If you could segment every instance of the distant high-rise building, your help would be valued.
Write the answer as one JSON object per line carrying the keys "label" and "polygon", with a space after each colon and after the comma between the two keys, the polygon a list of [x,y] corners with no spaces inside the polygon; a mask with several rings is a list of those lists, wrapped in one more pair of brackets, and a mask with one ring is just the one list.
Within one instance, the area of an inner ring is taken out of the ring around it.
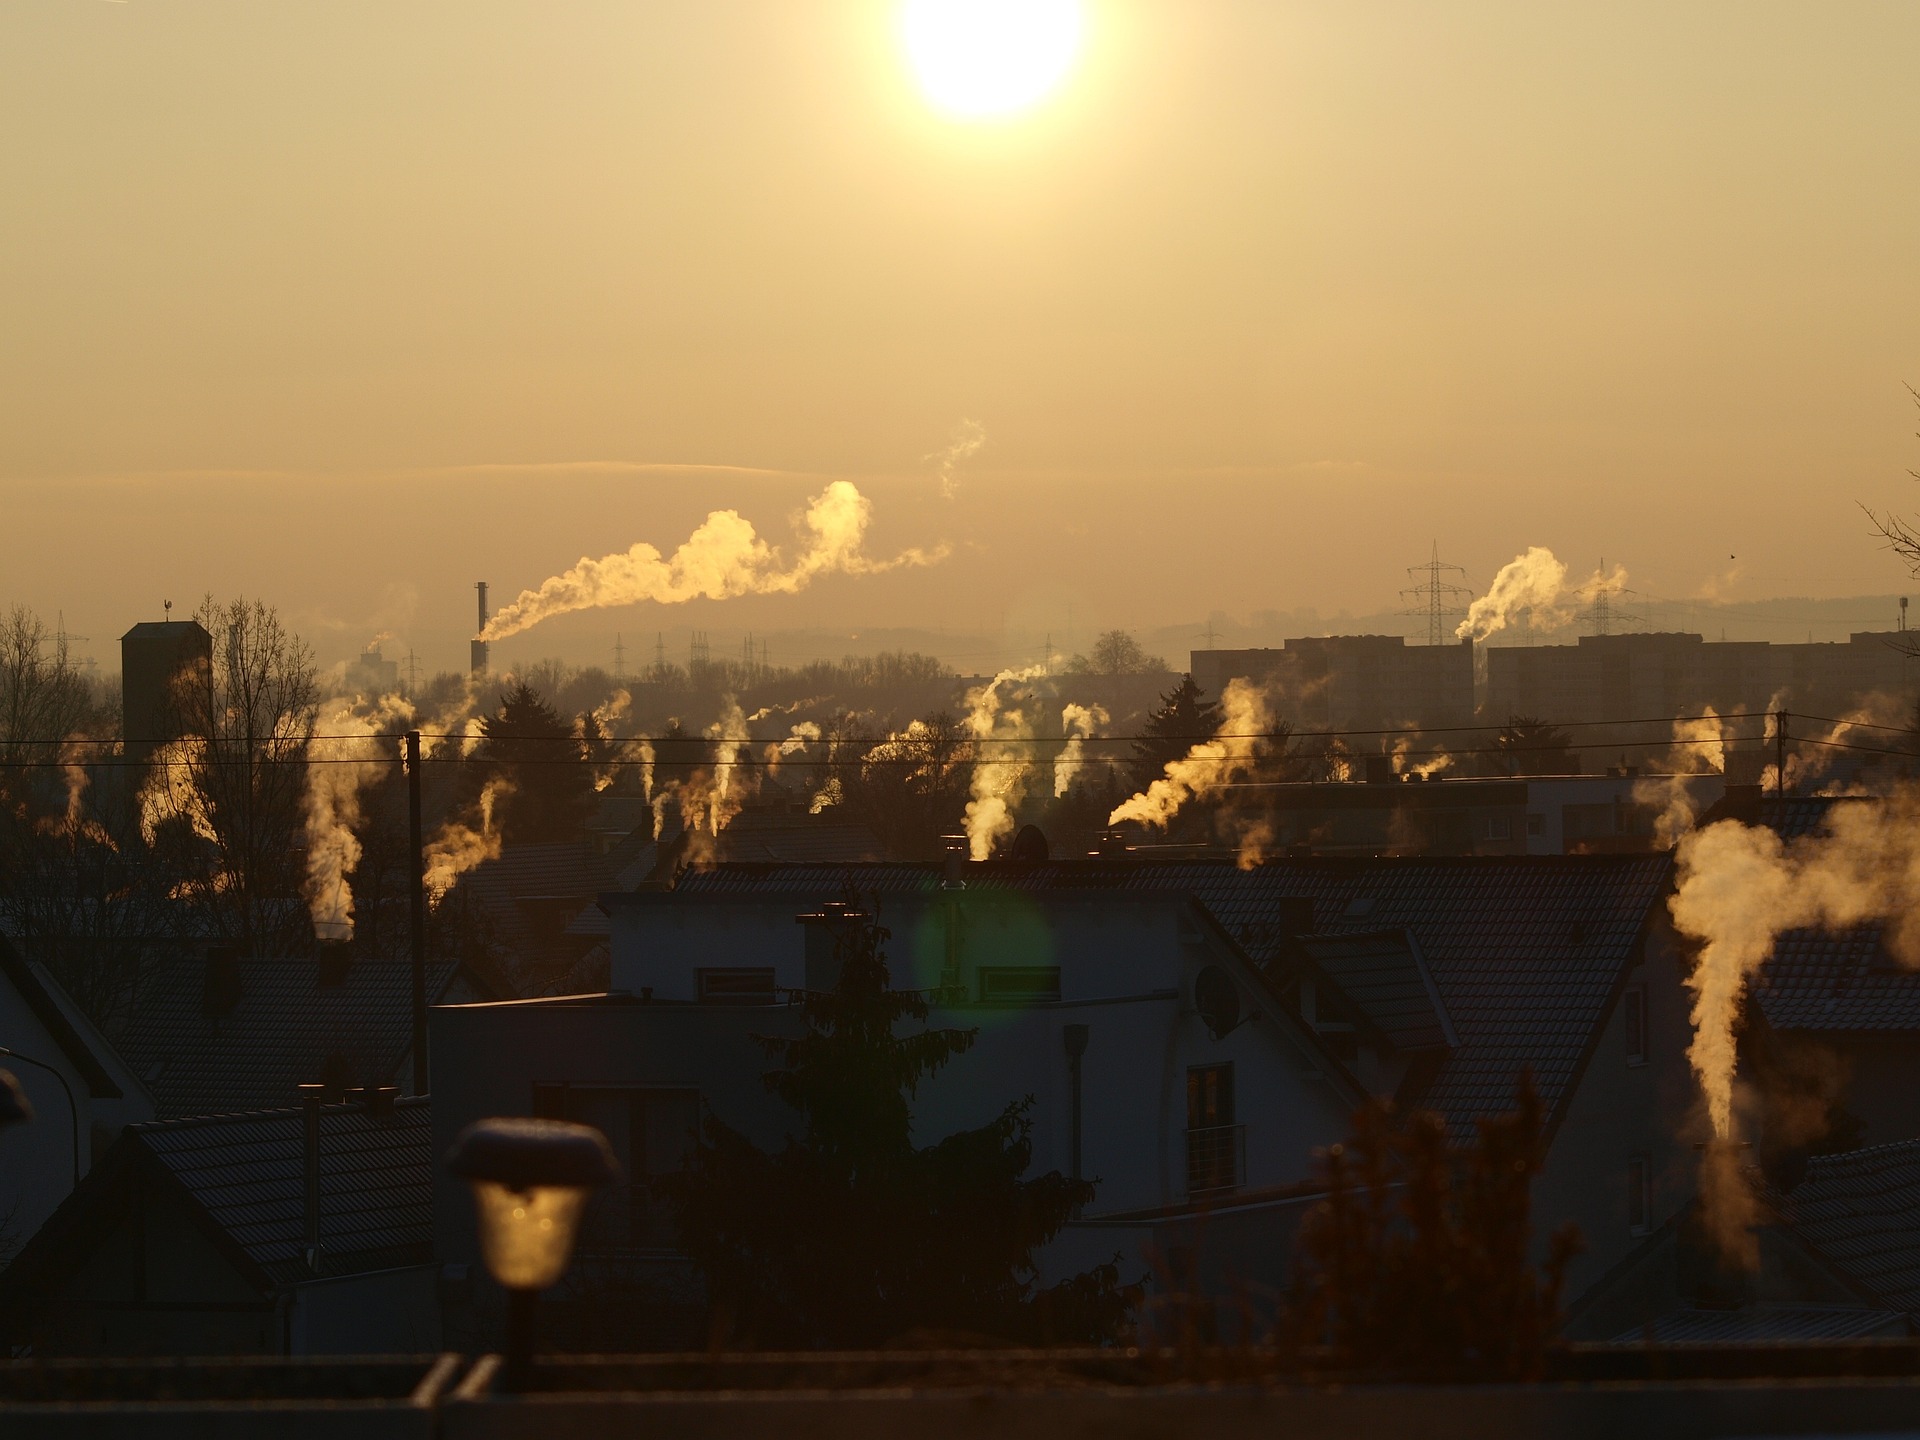
{"label": "distant high-rise building", "polygon": [[1474,721],[1474,655],[1472,641],[1435,645],[1408,645],[1402,636],[1363,635],[1288,638],[1280,648],[1193,651],[1189,670],[1196,684],[1210,697],[1218,698],[1233,678],[1268,682],[1269,703],[1277,717],[1303,729],[1352,731],[1466,725]]}

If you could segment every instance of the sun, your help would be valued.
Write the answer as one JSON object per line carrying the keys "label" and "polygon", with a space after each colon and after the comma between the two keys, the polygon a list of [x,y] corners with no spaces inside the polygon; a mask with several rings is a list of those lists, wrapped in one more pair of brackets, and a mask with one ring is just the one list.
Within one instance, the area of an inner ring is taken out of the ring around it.
{"label": "sun", "polygon": [[908,59],[925,95],[935,107],[959,119],[986,119],[1005,116],[1030,107],[1055,89],[1068,73],[1080,49],[1082,22],[1080,0],[904,0],[901,27]]}

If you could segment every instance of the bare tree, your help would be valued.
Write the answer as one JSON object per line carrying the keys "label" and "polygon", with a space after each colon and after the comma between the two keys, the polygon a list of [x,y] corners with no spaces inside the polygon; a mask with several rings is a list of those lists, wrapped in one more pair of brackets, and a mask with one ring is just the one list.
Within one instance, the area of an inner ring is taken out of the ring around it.
{"label": "bare tree", "polygon": [[212,637],[211,664],[184,670],[176,679],[176,700],[186,738],[157,752],[146,792],[150,828],[182,875],[180,897],[198,902],[215,930],[253,954],[301,942],[306,924],[304,907],[298,903],[307,747],[314,731],[320,689],[311,651],[265,602],[239,599],[222,604],[207,596],[195,617]]}
{"label": "bare tree", "polygon": [[[16,604],[0,627],[0,758],[10,771],[58,764],[66,741],[80,734],[91,718],[91,690],[84,676],[72,665],[64,636],[52,635],[31,608]],[[8,774],[0,771],[0,786],[8,785]]]}

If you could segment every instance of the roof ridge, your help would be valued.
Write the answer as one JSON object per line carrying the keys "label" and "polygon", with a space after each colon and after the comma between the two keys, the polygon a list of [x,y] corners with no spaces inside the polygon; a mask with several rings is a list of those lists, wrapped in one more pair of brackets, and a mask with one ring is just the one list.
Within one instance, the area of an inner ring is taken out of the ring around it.
{"label": "roof ridge", "polygon": [[[249,1109],[169,1118],[134,1123],[125,1128],[131,1132],[142,1133],[240,1121],[300,1117],[305,1112],[303,1103],[289,1106]],[[369,1113],[366,1100],[323,1101],[321,1113]],[[430,1102],[431,1095],[395,1096],[393,1108],[420,1109]]]}

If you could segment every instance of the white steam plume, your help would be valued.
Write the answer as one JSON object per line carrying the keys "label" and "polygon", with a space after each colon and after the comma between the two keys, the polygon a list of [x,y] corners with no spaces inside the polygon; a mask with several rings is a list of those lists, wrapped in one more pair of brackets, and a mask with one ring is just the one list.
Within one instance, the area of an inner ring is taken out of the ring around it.
{"label": "white steam plume", "polygon": [[1507,627],[1524,611],[1536,629],[1553,631],[1574,618],[1567,601],[1590,602],[1601,594],[1617,594],[1625,589],[1628,576],[1623,566],[1616,565],[1610,573],[1597,572],[1576,587],[1568,588],[1568,569],[1548,548],[1533,546],[1500,569],[1485,595],[1475,600],[1455,632],[1456,637],[1483,641]]}
{"label": "white steam plume", "polygon": [[714,511],[669,558],[646,541],[597,560],[583,557],[573,568],[524,593],[495,614],[478,638],[491,641],[515,635],[552,616],[587,609],[651,602],[676,605],[699,597],[722,599],[749,594],[795,593],[824,573],[875,574],[902,566],[935,563],[947,553],[944,545],[932,552],[912,548],[887,561],[869,559],[862,550],[872,505],[849,481],[834,481],[810,502],[803,518],[806,544],[792,566],[783,565],[779,552],[759,537],[751,523],[732,510]]}
{"label": "white steam plume", "polygon": [[1014,812],[1024,795],[1031,772],[1031,726],[1022,710],[1006,705],[1007,698],[1021,698],[1013,688],[1042,676],[1044,668],[1038,665],[1017,670],[1002,670],[991,681],[968,692],[966,725],[975,742],[969,802],[963,819],[972,860],[987,860],[997,839],[1015,828]]}
{"label": "white steam plume", "polygon": [[947,446],[922,458],[936,465],[943,498],[952,499],[957,490],[956,472],[959,465],[983,447],[987,438],[983,427],[971,419],[963,419],[955,428]]}
{"label": "white steam plume", "polygon": [[1669,907],[1679,931],[1703,943],[1692,977],[1694,1038],[1688,1053],[1702,1086],[1717,1137],[1731,1137],[1736,1026],[1745,989],[1784,931],[1803,926],[1843,927],[1871,920],[1888,921],[1887,944],[1904,964],[1920,963],[1920,792],[1908,789],[1884,803],[1866,801],[1835,806],[1825,834],[1784,843],[1774,831],[1725,820],[1687,835],[1678,847],[1679,881]]}
{"label": "white steam plume", "polygon": [[1069,702],[1062,710],[1062,729],[1069,739],[1055,759],[1053,773],[1055,798],[1064,797],[1069,791],[1086,763],[1084,742],[1097,734],[1098,728],[1110,722],[1108,713],[1101,705],[1083,706]]}
{"label": "white steam plume", "polygon": [[450,821],[443,825],[426,844],[424,860],[424,887],[431,902],[437,906],[458,877],[482,863],[500,857],[502,846],[501,836],[493,821],[494,810],[499,799],[512,793],[512,784],[502,777],[486,781],[477,802],[478,829],[458,820]]}
{"label": "white steam plume", "polygon": [[306,867],[303,888],[316,934],[321,940],[350,940],[354,933],[354,901],[350,878],[361,858],[362,848],[355,831],[362,821],[361,792],[389,770],[397,757],[394,732],[412,721],[412,707],[398,696],[386,696],[370,707],[342,698],[323,704],[316,722],[316,737],[308,741],[303,815],[307,839]]}
{"label": "white steam plume", "polygon": [[1213,739],[1192,745],[1185,757],[1167,763],[1164,775],[1117,807],[1108,818],[1110,827],[1130,820],[1164,830],[1188,799],[1204,797],[1254,768],[1263,739],[1273,728],[1262,691],[1245,679],[1230,680],[1222,696],[1223,720]]}

